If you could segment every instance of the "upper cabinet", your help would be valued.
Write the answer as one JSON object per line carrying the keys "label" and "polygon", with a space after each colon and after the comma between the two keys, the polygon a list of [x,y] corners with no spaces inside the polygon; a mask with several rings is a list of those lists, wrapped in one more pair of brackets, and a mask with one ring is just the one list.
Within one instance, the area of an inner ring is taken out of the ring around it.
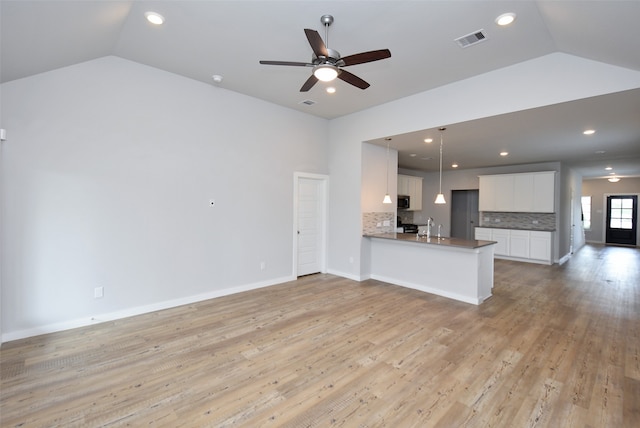
{"label": "upper cabinet", "polygon": [[479,211],[515,212],[554,213],[555,191],[555,171],[546,171],[542,172],[479,176]]}
{"label": "upper cabinet", "polygon": [[410,206],[407,211],[422,211],[422,177],[403,175],[398,175],[397,186],[397,191],[398,195],[406,195],[410,196]]}

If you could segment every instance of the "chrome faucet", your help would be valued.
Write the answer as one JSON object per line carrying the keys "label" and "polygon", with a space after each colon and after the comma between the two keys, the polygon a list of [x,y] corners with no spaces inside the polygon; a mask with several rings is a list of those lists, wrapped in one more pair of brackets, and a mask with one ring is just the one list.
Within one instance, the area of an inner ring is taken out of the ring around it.
{"label": "chrome faucet", "polygon": [[434,222],[433,218],[429,217],[427,221],[427,238],[430,238],[431,236],[431,227],[432,227]]}
{"label": "chrome faucet", "polygon": [[443,225],[441,224],[438,225],[438,229],[437,236],[439,240],[441,237],[441,229]]}

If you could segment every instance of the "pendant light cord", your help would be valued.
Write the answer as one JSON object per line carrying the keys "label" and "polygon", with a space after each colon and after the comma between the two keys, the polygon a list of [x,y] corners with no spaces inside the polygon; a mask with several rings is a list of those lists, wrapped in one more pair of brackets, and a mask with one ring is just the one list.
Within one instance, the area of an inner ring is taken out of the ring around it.
{"label": "pendant light cord", "polygon": [[386,194],[388,195],[389,193],[388,189],[389,179],[389,158],[390,156],[389,151],[389,147],[390,143],[388,143],[387,148],[387,163],[386,167],[387,173]]}
{"label": "pendant light cord", "polygon": [[439,188],[439,193],[442,194],[442,164],[443,144],[443,139],[442,134],[441,132],[440,139],[440,156],[439,183],[440,181]]}

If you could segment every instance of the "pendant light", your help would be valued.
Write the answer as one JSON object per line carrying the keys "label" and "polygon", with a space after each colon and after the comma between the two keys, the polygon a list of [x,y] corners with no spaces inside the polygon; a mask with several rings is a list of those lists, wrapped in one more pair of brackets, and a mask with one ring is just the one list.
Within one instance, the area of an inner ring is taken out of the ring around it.
{"label": "pendant light", "polygon": [[434,202],[436,204],[446,204],[446,201],[442,192],[442,169],[443,147],[443,139],[442,132],[447,129],[443,127],[439,129],[441,131],[440,138],[440,153],[439,176],[439,191]]}
{"label": "pendant light", "polygon": [[389,152],[390,138],[386,141],[388,141],[387,148],[387,178],[386,193],[383,200],[383,204],[391,204],[392,202],[389,192]]}

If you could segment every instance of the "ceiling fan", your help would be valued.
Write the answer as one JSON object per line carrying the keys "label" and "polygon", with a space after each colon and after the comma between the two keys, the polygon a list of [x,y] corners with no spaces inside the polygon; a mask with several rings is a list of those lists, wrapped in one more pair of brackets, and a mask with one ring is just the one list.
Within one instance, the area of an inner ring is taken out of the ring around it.
{"label": "ceiling fan", "polygon": [[[331,81],[338,78],[352,85],[364,90],[370,86],[368,82],[345,70],[341,67],[371,62],[384,59],[391,57],[390,51],[386,49],[364,52],[343,57],[337,51],[328,48],[317,31],[310,29],[304,29],[305,33],[313,52],[311,63],[300,62],[280,61],[269,61],[261,60],[259,64],[270,65],[298,66],[313,67],[313,73],[301,87],[300,92],[308,92],[319,80],[324,81]],[[325,39],[328,43],[328,29],[335,19],[330,15],[323,15],[320,20],[325,27]]]}

